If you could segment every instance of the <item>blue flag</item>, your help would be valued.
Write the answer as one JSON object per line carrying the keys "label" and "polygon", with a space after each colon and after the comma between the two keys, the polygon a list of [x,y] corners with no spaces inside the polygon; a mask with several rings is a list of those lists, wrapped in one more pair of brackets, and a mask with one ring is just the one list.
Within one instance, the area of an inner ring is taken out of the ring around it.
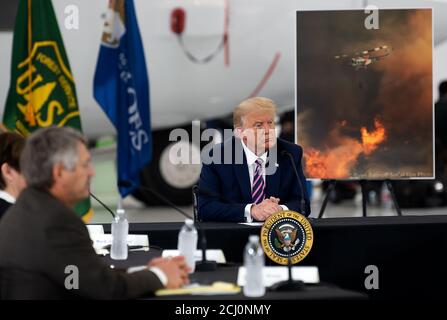
{"label": "blue flag", "polygon": [[94,80],[94,97],[107,115],[117,130],[118,141],[117,146],[118,170],[118,181],[128,181],[133,184],[129,187],[119,186],[120,193],[123,198],[134,191],[139,185],[139,172],[152,158],[152,140],[150,122],[149,83],[145,61],[143,47],[138,27],[133,0],[110,0],[107,13]]}

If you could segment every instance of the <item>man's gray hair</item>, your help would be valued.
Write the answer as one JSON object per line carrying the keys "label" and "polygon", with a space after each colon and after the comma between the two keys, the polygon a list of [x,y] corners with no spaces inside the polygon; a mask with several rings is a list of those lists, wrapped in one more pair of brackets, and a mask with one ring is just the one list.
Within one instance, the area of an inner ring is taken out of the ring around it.
{"label": "man's gray hair", "polygon": [[66,170],[74,170],[79,157],[78,148],[79,143],[86,145],[86,139],[81,133],[71,128],[65,127],[60,128],[56,127],[49,127],[38,130],[28,137],[25,146],[21,155],[20,163],[21,171],[29,187],[30,186],[37,187],[46,189],[50,189],[53,184],[53,167],[57,164],[62,164]]}

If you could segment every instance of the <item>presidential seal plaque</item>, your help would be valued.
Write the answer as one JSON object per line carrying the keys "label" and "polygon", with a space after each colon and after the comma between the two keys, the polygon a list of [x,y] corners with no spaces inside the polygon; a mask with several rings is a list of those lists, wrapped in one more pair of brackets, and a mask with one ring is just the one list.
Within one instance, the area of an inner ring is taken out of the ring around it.
{"label": "presidential seal plaque", "polygon": [[292,265],[297,263],[304,259],[309,253],[313,244],[313,231],[310,223],[306,217],[294,211],[287,210],[276,213],[270,216],[265,222],[261,230],[261,243],[265,253],[270,259],[279,264],[284,265],[288,265],[289,256]]}

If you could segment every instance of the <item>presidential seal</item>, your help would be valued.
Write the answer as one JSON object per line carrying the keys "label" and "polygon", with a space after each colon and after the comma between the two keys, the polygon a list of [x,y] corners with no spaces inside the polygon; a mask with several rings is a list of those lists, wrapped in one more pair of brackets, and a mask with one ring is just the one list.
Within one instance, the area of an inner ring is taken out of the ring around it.
{"label": "presidential seal", "polygon": [[305,258],[311,250],[313,242],[313,231],[310,222],[302,215],[294,211],[287,210],[279,212],[269,217],[265,222],[261,230],[261,242],[265,253],[270,259],[279,264],[288,265],[288,258],[290,255],[291,264],[296,264]]}

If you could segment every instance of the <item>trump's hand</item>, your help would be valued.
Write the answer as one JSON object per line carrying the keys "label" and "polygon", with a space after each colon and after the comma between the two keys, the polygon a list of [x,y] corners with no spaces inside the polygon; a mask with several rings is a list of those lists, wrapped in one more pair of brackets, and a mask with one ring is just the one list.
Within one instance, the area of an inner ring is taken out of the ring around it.
{"label": "trump's hand", "polygon": [[150,267],[156,267],[160,269],[166,276],[168,281],[167,282],[166,288],[171,289],[178,288],[189,283],[188,273],[192,270],[187,266],[184,256],[176,256],[178,257],[160,258],[156,258],[150,261],[148,265]]}
{"label": "trump's hand", "polygon": [[270,199],[266,199],[259,205],[261,205],[263,210],[268,214],[268,216],[272,215],[272,214],[283,210],[281,206],[277,203],[279,203],[279,199],[271,197]]}
{"label": "trump's hand", "polygon": [[267,199],[263,200],[260,204],[256,204],[252,205],[251,210],[251,214],[254,219],[258,221],[264,221],[270,216],[274,213],[284,210],[278,205],[279,199],[275,198],[274,199],[276,200]]}
{"label": "trump's hand", "polygon": [[280,199],[278,198],[276,198],[271,196],[269,199],[273,202],[276,202],[274,203],[279,204]]}

